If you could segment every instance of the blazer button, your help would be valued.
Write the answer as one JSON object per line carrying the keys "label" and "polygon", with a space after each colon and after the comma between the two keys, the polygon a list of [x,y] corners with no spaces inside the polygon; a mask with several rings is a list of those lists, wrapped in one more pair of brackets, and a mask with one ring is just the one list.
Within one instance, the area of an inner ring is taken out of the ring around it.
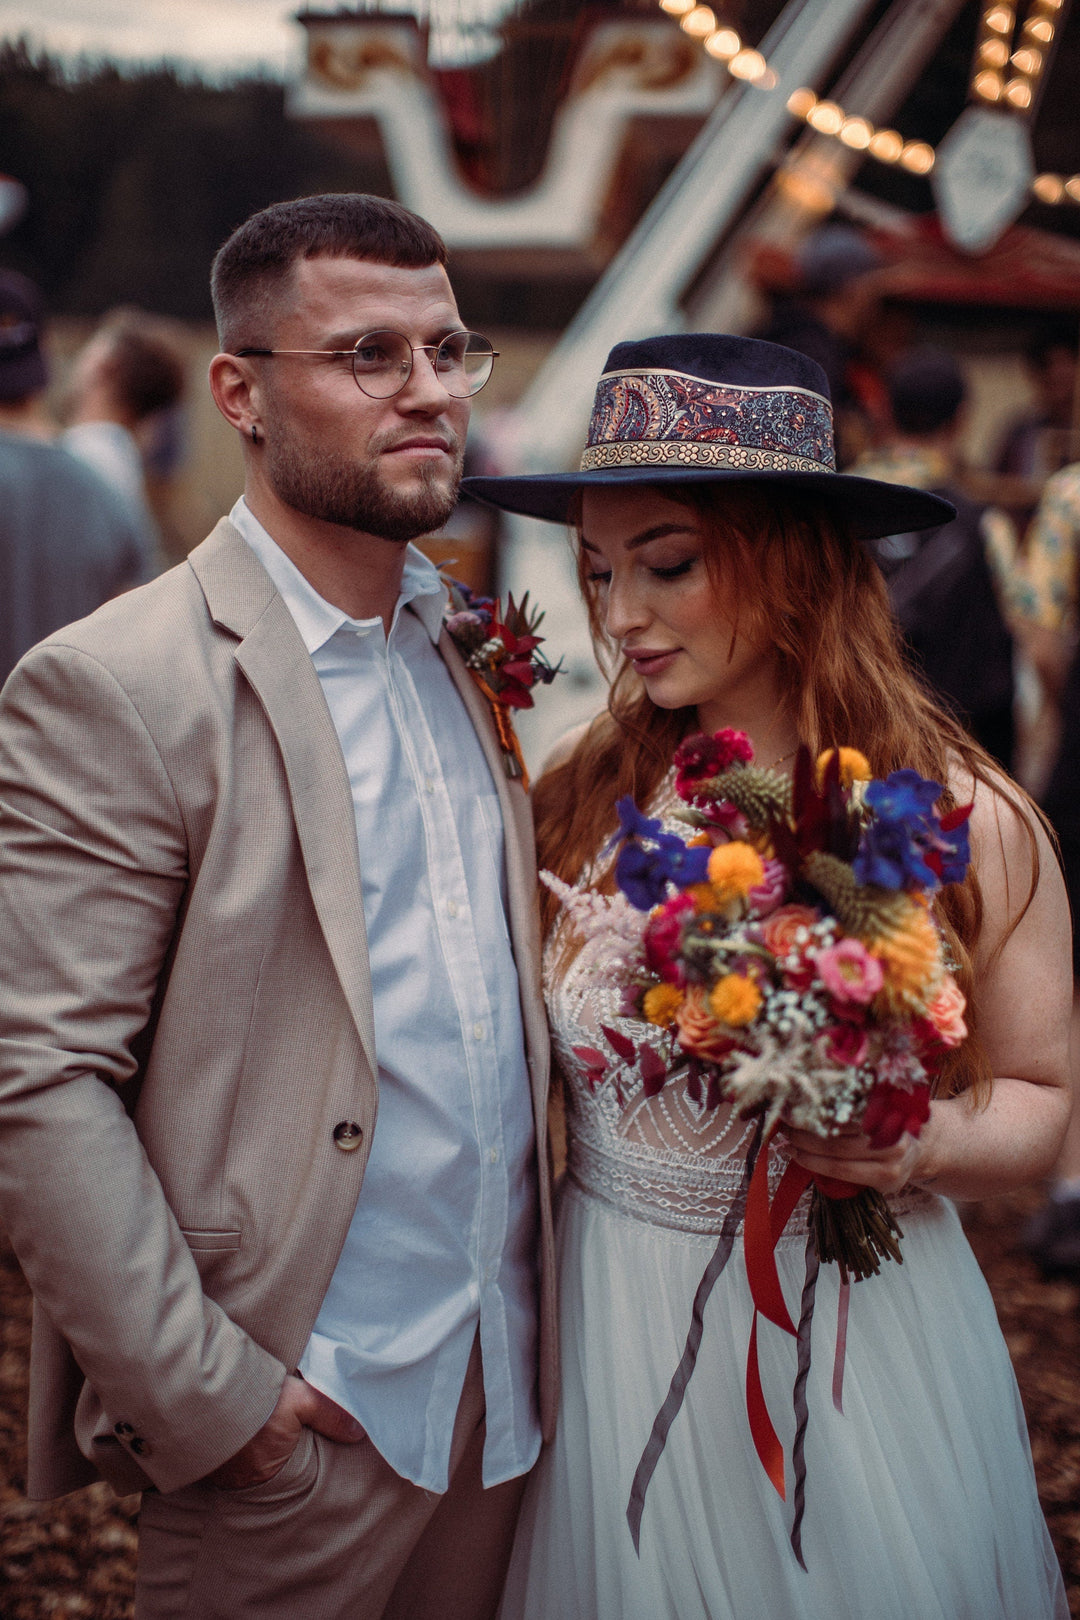
{"label": "blazer button", "polygon": [[135,1434],[134,1426],[127,1422],[123,1421],[119,1421],[114,1424],[114,1432],[120,1437],[125,1439]]}
{"label": "blazer button", "polygon": [[360,1146],[363,1138],[363,1129],[358,1123],[351,1121],[341,1121],[335,1127],[332,1134],[336,1146],[344,1152],[352,1152]]}
{"label": "blazer button", "polygon": [[135,1435],[130,1442],[130,1448],[133,1453],[140,1456],[147,1456],[152,1454],[152,1448],[142,1437]]}

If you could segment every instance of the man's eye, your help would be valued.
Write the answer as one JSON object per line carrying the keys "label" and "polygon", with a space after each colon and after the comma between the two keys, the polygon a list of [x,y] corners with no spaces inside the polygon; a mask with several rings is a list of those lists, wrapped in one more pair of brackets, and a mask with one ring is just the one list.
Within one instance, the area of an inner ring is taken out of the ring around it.
{"label": "man's eye", "polygon": [[606,584],[610,582],[611,575],[610,572],[593,571],[586,575],[587,582],[595,584]]}

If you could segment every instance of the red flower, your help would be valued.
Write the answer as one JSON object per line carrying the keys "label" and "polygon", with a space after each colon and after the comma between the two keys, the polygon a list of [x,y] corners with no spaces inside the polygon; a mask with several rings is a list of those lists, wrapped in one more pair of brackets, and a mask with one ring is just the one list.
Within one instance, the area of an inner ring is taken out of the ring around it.
{"label": "red flower", "polygon": [[675,958],[681,940],[684,918],[695,911],[695,902],[691,896],[683,893],[664,903],[650,920],[643,935],[647,966],[666,982],[681,987],[685,984],[685,974]]}
{"label": "red flower", "polygon": [[726,728],[710,736],[704,733],[695,734],[684,740],[675,753],[674,762],[676,769],[676,792],[684,799],[693,800],[695,783],[719,775],[737,760],[748,762],[753,758],[753,749],[745,733]]}
{"label": "red flower", "polygon": [[906,1131],[916,1138],[930,1113],[930,1091],[928,1085],[917,1085],[909,1090],[881,1081],[871,1091],[860,1123],[873,1149],[884,1149],[895,1145]]}
{"label": "red flower", "polygon": [[825,1051],[829,1061],[839,1065],[855,1067],[862,1062],[866,1052],[868,1042],[865,1029],[857,1024],[849,1022],[840,1022],[824,1032],[822,1039]]}

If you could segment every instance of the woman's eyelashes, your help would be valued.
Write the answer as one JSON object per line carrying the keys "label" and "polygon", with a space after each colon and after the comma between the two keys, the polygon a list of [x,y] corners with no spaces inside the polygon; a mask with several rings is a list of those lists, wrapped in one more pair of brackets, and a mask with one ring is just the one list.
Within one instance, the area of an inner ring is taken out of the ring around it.
{"label": "woman's eyelashes", "polygon": [[[646,565],[648,573],[655,578],[664,581],[677,579],[689,573],[700,558],[692,556],[671,564],[656,564]],[[587,582],[596,585],[605,585],[610,583],[612,571],[595,568],[586,574]]]}

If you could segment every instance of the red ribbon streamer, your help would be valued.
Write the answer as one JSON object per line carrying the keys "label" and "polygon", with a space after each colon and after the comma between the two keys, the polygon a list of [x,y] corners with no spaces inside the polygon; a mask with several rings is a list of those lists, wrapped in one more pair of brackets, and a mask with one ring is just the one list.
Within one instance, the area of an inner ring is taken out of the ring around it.
{"label": "red ribbon streamer", "polygon": [[842,1280],[839,1290],[837,1327],[832,1386],[832,1397],[834,1406],[837,1412],[843,1415],[843,1388],[846,1359],[846,1351],[850,1294],[851,1285],[850,1280]]}
{"label": "red ribbon streamer", "polygon": [[755,1307],[748,1350],[746,1374],[746,1400],[749,1425],[759,1460],[781,1499],[785,1499],[783,1452],[766,1404],[761,1383],[757,1344],[758,1315],[764,1316],[795,1338],[797,1334],[781,1290],[774,1251],[795,1207],[812,1178],[809,1172],[792,1161],[787,1165],[770,1208],[768,1188],[769,1144],[767,1140],[758,1156],[748,1194],[744,1231],[744,1252],[750,1291]]}

